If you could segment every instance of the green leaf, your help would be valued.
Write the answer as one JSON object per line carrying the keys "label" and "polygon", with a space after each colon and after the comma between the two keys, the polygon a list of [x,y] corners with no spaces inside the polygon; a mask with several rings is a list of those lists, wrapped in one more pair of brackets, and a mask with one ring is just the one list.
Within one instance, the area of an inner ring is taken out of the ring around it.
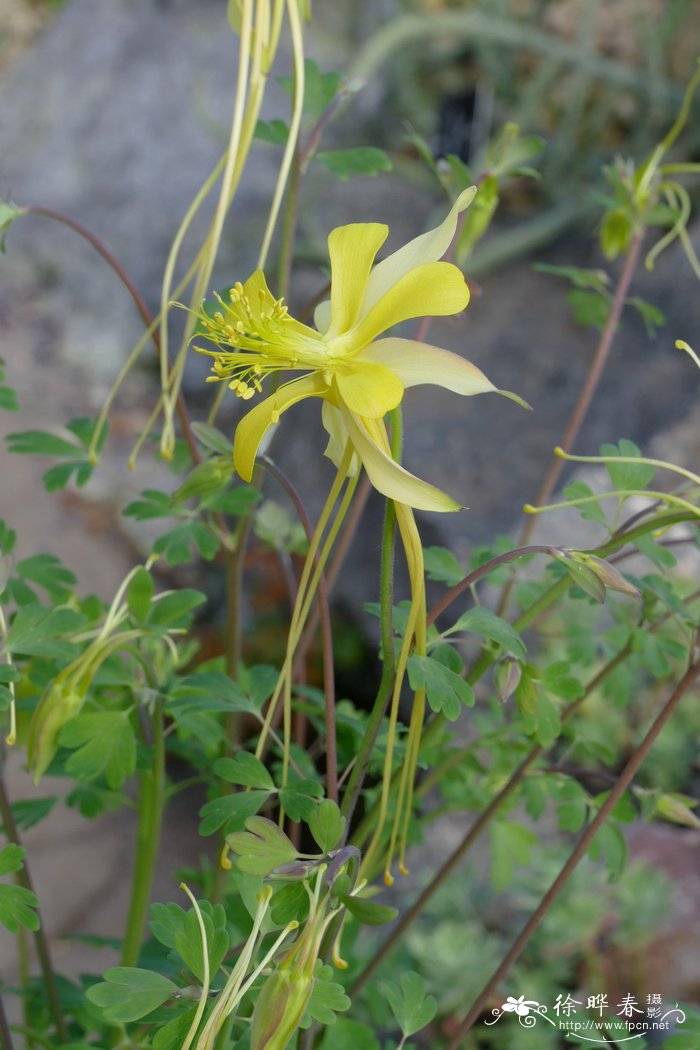
{"label": "green leaf", "polygon": [[666,321],[666,317],[662,310],[639,297],[635,297],[626,301],[636,308],[642,319],[649,339],[654,339],[658,333],[659,329],[665,325]]}
{"label": "green leaf", "polygon": [[349,1009],[351,1002],[342,985],[332,980],[333,970],[331,966],[324,965],[319,961],[316,966],[312,993],[307,1008],[307,1015],[324,1025],[333,1025],[336,1020],[336,1013]]}
{"label": "green leaf", "polygon": [[556,796],[557,800],[556,809],[557,819],[560,830],[576,833],[583,827],[588,811],[588,797],[585,791],[578,782],[570,778],[566,778],[561,784],[556,785]]}
{"label": "green leaf", "polygon": [[75,779],[91,781],[103,777],[111,789],[118,789],[127,778],[134,773],[136,765],[136,743],[133,730],[127,712],[101,712],[81,714],[66,723],[59,734],[59,743],[64,747],[75,750],[65,763],[66,772]]}
{"label": "green leaf", "polygon": [[286,122],[278,119],[268,121],[258,120],[255,127],[254,138],[276,145],[285,146],[287,142],[289,134],[289,128]]}
{"label": "green leaf", "polygon": [[434,1019],[438,1004],[433,996],[427,995],[423,979],[414,971],[406,971],[399,977],[399,986],[388,982],[382,984],[381,989],[387,1000],[402,1033],[406,1039],[421,1030]]}
{"label": "green leaf", "polygon": [[293,553],[303,553],[307,546],[307,538],[304,530],[300,523],[280,504],[272,500],[267,500],[260,505],[255,515],[254,524],[255,532],[259,539],[268,544],[275,550]]}
{"label": "green leaf", "polygon": [[147,619],[148,626],[156,628],[171,629],[179,627],[189,628],[192,619],[191,614],[194,609],[206,601],[206,597],[202,592],[192,589],[184,588],[171,593],[157,596],[152,603]]}
{"label": "green leaf", "polygon": [[[322,115],[338,94],[342,83],[342,76],[336,72],[322,73],[316,62],[307,58],[304,63],[305,72],[304,79],[304,93],[303,112],[315,119]],[[291,95],[293,91],[294,81],[292,77],[278,77],[278,83]]]}
{"label": "green leaf", "polygon": [[549,665],[542,673],[540,681],[543,688],[555,696],[566,701],[572,701],[581,697],[584,692],[583,683],[576,677],[572,675],[568,661],[562,660]]}
{"label": "green leaf", "polygon": [[[592,502],[575,508],[583,519],[594,521],[607,528],[607,520],[605,512],[600,503]],[[582,482],[573,482],[563,489],[563,494],[567,500],[572,500],[589,497],[593,495],[592,489],[586,484]]]}
{"label": "green leaf", "polygon": [[610,311],[610,300],[596,292],[580,289],[573,289],[567,293],[566,299],[572,309],[574,320],[583,327],[592,327],[602,330],[607,322]]}
{"label": "green leaf", "polygon": [[[16,453],[46,455],[67,458],[71,462],[51,468],[43,475],[44,485],[48,492],[64,488],[74,474],[76,483],[79,487],[85,484],[92,474],[94,466],[88,459],[87,453],[97,421],[93,419],[82,418],[73,420],[67,424],[66,429],[77,439],[76,443],[46,431],[33,430],[11,434],[7,436],[9,450]],[[107,435],[106,426],[102,431],[97,448],[99,454]]]}
{"label": "green leaf", "polygon": [[87,990],[86,997],[91,1003],[101,1008],[104,1019],[111,1023],[123,1023],[138,1020],[152,1012],[166,1001],[178,994],[179,989],[173,982],[161,975],[145,969],[126,967],[116,967],[105,971],[105,981],[97,984]]}
{"label": "green leaf", "polygon": [[6,249],[5,242],[6,235],[13,223],[25,213],[25,209],[20,208],[4,201],[0,201],[0,252],[4,253]]}
{"label": "green leaf", "polygon": [[0,876],[14,873],[22,868],[26,854],[26,850],[22,847],[13,843],[9,843],[0,852]]}
{"label": "green leaf", "polygon": [[274,781],[262,762],[253,755],[247,752],[240,752],[233,758],[221,758],[214,763],[213,770],[215,774],[228,782],[249,787],[264,789],[270,792],[275,790]]}
{"label": "green leaf", "polygon": [[252,816],[245,820],[246,831],[234,833],[227,836],[226,841],[230,849],[238,855],[237,865],[240,871],[250,874],[266,875],[275,869],[296,859],[297,849],[275,822],[259,816]]}
{"label": "green leaf", "polygon": [[545,748],[550,746],[557,738],[561,730],[561,721],[556,705],[543,693],[537,690],[531,711],[523,714],[523,721],[526,732],[535,736],[538,742]]}
{"label": "green leaf", "polygon": [[465,573],[462,567],[452,552],[448,549],[432,545],[424,550],[425,571],[429,579],[445,583],[449,586],[453,586],[463,578]]}
{"label": "green leaf", "polygon": [[475,634],[496,643],[508,652],[520,659],[526,659],[526,649],[520,636],[508,622],[499,617],[489,609],[480,606],[474,608],[463,614],[446,634],[463,632]]}
{"label": "green leaf", "polygon": [[176,1016],[156,1032],[151,1039],[154,1050],[181,1050],[196,1013],[198,1007],[193,1007]]}
{"label": "green leaf", "polygon": [[153,578],[148,570],[141,565],[134,574],[127,590],[127,605],[129,613],[137,623],[143,623],[148,615],[154,592],[154,583]]}
{"label": "green leaf", "polygon": [[41,554],[19,561],[14,569],[18,576],[40,586],[57,603],[64,601],[77,582],[74,574],[63,565],[59,558],[48,554]]}
{"label": "green leaf", "polygon": [[511,821],[500,820],[491,823],[491,871],[493,887],[497,892],[501,892],[512,882],[515,865],[528,865],[532,851],[539,841],[535,832],[521,824]]}
{"label": "green leaf", "polygon": [[12,622],[5,641],[6,651],[23,655],[70,660],[75,653],[75,647],[66,640],[66,636],[81,627],[85,621],[83,615],[75,610],[62,607],[50,610],[38,604],[28,604],[19,609]]}
{"label": "green leaf", "polygon": [[380,925],[394,920],[398,914],[398,909],[356,896],[344,895],[339,895],[339,899],[350,913],[363,924],[370,925]]}
{"label": "green leaf", "polygon": [[596,833],[595,837],[588,848],[588,855],[594,860],[603,859],[609,872],[609,879],[612,883],[619,878],[624,870],[627,858],[627,843],[624,835],[618,826],[607,821]]}
{"label": "green leaf", "polygon": [[153,546],[154,553],[163,556],[168,565],[188,564],[197,552],[206,560],[211,561],[219,551],[220,541],[218,537],[209,527],[199,520],[193,520],[179,524],[160,536]]}
{"label": "green leaf", "polygon": [[40,928],[40,921],[36,910],[39,906],[39,902],[35,895],[25,887],[11,884],[0,884],[0,924],[4,925],[10,932],[17,933],[21,927],[34,932]]}
{"label": "green leaf", "polygon": [[324,800],[316,807],[308,820],[309,829],[320,849],[325,853],[337,847],[344,833],[346,824],[346,818],[342,816],[336,803],[331,800]]}
{"label": "green leaf", "polygon": [[637,458],[641,457],[641,451],[635,443],[627,439],[621,439],[617,445],[611,444],[603,444],[600,449],[601,456],[612,457],[611,461],[605,464],[606,469],[616,490],[643,489],[650,483],[654,476],[655,468],[646,464],[622,463],[615,463],[614,458],[620,456]]}
{"label": "green leaf", "polygon": [[12,811],[15,823],[19,830],[25,831],[36,825],[46,818],[59,800],[57,796],[45,796],[40,798],[20,800],[12,804]]}
{"label": "green leaf", "polygon": [[182,930],[184,926],[186,911],[176,903],[172,902],[167,904],[157,903],[152,904],[150,909],[152,917],[147,926],[155,938],[167,948],[174,950],[177,936]]}
{"label": "green leaf", "polygon": [[[41,926],[36,909],[40,906],[37,897],[27,888],[12,884],[0,884],[0,923],[14,934],[22,927],[35,932]],[[11,842],[0,851],[0,876],[13,874],[22,868],[27,850]]]}
{"label": "green leaf", "polygon": [[20,406],[14,389],[5,385],[0,385],[0,409],[7,411],[18,411]]}
{"label": "green leaf", "polygon": [[408,661],[408,676],[412,690],[425,689],[428,702],[433,711],[442,712],[447,719],[454,721],[459,717],[462,705],[473,706],[474,696],[472,688],[461,676],[431,657],[413,654]]}
{"label": "green leaf", "polygon": [[260,790],[252,790],[247,792],[239,792],[214,799],[206,803],[200,811],[201,820],[199,828],[200,835],[207,836],[222,828],[225,832],[243,826],[247,818],[257,813],[269,797],[269,792]]}
{"label": "green leaf", "polygon": [[191,423],[192,429],[200,443],[210,450],[223,455],[232,456],[232,441],[217,428],[209,424],[198,422]]}
{"label": "green leaf", "polygon": [[[223,905],[212,905],[207,901],[202,901],[199,906],[205,931],[210,975],[215,975],[224,959],[229,947],[226,913]],[[185,914],[182,925],[175,935],[174,948],[194,975],[201,983],[204,979],[204,960],[199,922],[195,909],[191,908]]]}
{"label": "green leaf", "polygon": [[380,1045],[372,1029],[367,1025],[360,1022],[340,1017],[331,1029],[326,1031],[320,1046],[320,1050],[381,1050]]}
{"label": "green leaf", "polygon": [[230,489],[208,494],[202,497],[201,506],[209,510],[216,511],[229,515],[240,517],[248,514],[251,510],[262,498],[260,492],[248,485],[238,485]]}
{"label": "green leaf", "polygon": [[271,915],[273,922],[282,927],[294,919],[302,923],[307,917],[309,910],[309,898],[302,881],[296,881],[284,886],[275,892],[271,905]]}
{"label": "green leaf", "polygon": [[226,488],[234,473],[234,467],[230,452],[223,456],[215,456],[196,464],[190,471],[179,488],[175,492],[172,497],[175,504],[188,501],[196,497],[205,497],[209,495],[218,493]]}
{"label": "green leaf", "polygon": [[175,513],[172,503],[172,497],[167,493],[152,488],[141,492],[141,498],[129,503],[123,511],[124,516],[133,517],[137,520],[149,520],[162,517],[172,517]]}
{"label": "green leaf", "polygon": [[539,272],[561,277],[570,281],[576,288],[594,290],[601,294],[607,294],[610,278],[606,272],[598,269],[587,269],[571,266],[564,266],[541,263],[535,263],[533,269]]}
{"label": "green leaf", "polygon": [[323,787],[318,781],[308,780],[301,780],[290,778],[286,787],[279,790],[279,796],[280,804],[289,818],[295,821],[308,821],[316,808],[315,800],[323,795]]}
{"label": "green leaf", "polygon": [[316,157],[336,176],[342,180],[346,180],[355,175],[375,175],[381,172],[391,171],[393,166],[389,157],[383,150],[372,147],[359,147],[357,148],[319,152]]}

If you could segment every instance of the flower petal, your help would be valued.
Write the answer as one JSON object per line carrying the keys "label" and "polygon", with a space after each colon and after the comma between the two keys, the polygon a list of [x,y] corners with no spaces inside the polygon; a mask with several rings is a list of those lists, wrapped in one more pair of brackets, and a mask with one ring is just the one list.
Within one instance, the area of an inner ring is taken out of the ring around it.
{"label": "flower petal", "polygon": [[240,420],[236,427],[233,450],[234,465],[241,478],[246,481],[251,481],[256,456],[261,442],[268,428],[276,422],[279,416],[291,406],[308,397],[318,396],[322,397],[328,392],[328,386],[318,373],[312,373],[282,386],[272,395],[259,403]]}
{"label": "flower petal", "polygon": [[361,361],[373,362],[384,366],[397,376],[405,388],[423,384],[439,386],[461,395],[473,395],[486,392],[492,392],[496,389],[480,369],[464,358],[454,353],[414,340],[392,337],[376,341],[364,349],[355,361],[356,366]]}
{"label": "flower petal", "polygon": [[330,299],[325,299],[318,304],[314,311],[314,323],[319,333],[325,335],[330,325],[331,311]]}
{"label": "flower petal", "polygon": [[348,330],[354,326],[358,318],[371,268],[378,251],[388,235],[388,228],[385,224],[371,223],[358,223],[338,227],[331,231],[328,242],[331,270],[330,324],[326,334],[327,338],[332,338]]}
{"label": "flower petal", "polygon": [[341,409],[347,431],[375,489],[389,498],[417,509],[444,512],[462,509],[459,504],[438,489],[414,476],[393,460],[380,444],[382,433],[386,444],[386,436],[381,423],[353,415],[346,409]]}
{"label": "flower petal", "polygon": [[403,397],[404,386],[396,374],[380,364],[362,360],[352,359],[345,369],[339,369],[335,374],[337,389],[341,399],[350,411],[361,416],[379,419],[398,405]]}
{"label": "flower petal", "polygon": [[[322,407],[322,419],[323,425],[329,435],[329,440],[324,455],[330,459],[339,469],[343,458],[349,437],[343,417],[339,409],[328,400],[324,400]],[[359,471],[361,464],[357,454],[353,453],[348,469],[348,474],[354,477]]]}
{"label": "flower petal", "polygon": [[419,266],[441,259],[447,250],[456,232],[458,217],[470,204],[476,194],[476,187],[470,187],[462,192],[443,222],[438,227],[419,236],[379,263],[373,270],[367,283],[361,316],[365,316],[390,288],[409,272]]}
{"label": "flower petal", "polygon": [[460,312],[467,306],[470,296],[468,287],[460,270],[449,262],[432,262],[414,268],[389,288],[387,292],[354,328],[334,341],[336,351],[342,353],[356,352],[366,346],[382,333],[403,321],[414,317],[452,315]]}

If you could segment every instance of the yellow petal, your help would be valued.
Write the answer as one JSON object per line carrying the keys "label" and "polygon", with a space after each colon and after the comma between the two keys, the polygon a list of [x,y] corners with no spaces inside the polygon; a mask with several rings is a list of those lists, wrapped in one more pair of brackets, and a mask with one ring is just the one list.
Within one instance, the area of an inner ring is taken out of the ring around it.
{"label": "yellow petal", "polygon": [[452,264],[444,262],[432,262],[413,269],[392,286],[387,292],[350,332],[333,341],[339,352],[357,352],[366,346],[382,333],[405,320],[417,317],[450,315],[463,311],[469,300],[469,291],[461,271]]}
{"label": "yellow petal", "polygon": [[390,370],[398,377],[405,388],[423,384],[439,386],[461,395],[472,395],[487,392],[492,392],[496,389],[480,369],[464,358],[454,353],[417,341],[392,337],[376,341],[365,348],[355,360],[355,365],[362,361],[373,362]]}
{"label": "yellow petal", "polygon": [[326,333],[330,325],[331,312],[330,309],[330,300],[326,299],[319,303],[314,310],[314,323],[319,333],[324,334]]}
{"label": "yellow petal", "polygon": [[[324,400],[322,407],[322,419],[323,425],[329,436],[329,440],[324,455],[330,459],[339,469],[343,458],[349,437],[341,412],[329,400]],[[357,454],[353,454],[348,469],[348,474],[354,477],[359,471],[361,464]]]}
{"label": "yellow petal", "polygon": [[440,260],[447,250],[455,234],[459,215],[469,206],[476,193],[476,187],[470,187],[461,193],[445,219],[438,227],[419,236],[378,264],[373,270],[367,283],[361,316],[365,315],[384,296],[391,286],[413,269],[426,263]]}
{"label": "yellow petal", "polygon": [[438,489],[412,475],[392,459],[380,445],[383,423],[355,416],[346,409],[341,409],[347,431],[375,489],[389,498],[420,510],[447,512],[461,509],[460,504]]}
{"label": "yellow petal", "polygon": [[235,432],[233,454],[235,468],[242,479],[246,481],[251,481],[256,456],[261,442],[266,432],[288,408],[307,397],[324,396],[328,388],[320,375],[314,373],[283,385],[275,393],[258,404],[239,421]]}
{"label": "yellow petal", "polygon": [[404,387],[398,376],[380,364],[352,359],[345,370],[336,371],[335,378],[338,392],[341,399],[351,412],[366,417],[379,419],[398,405],[402,399]]}
{"label": "yellow petal", "polygon": [[357,223],[336,228],[329,234],[328,243],[331,266],[330,326],[325,334],[329,338],[339,335],[353,327],[359,315],[369,275],[377,252],[386,239],[388,232],[387,225],[375,223]]}

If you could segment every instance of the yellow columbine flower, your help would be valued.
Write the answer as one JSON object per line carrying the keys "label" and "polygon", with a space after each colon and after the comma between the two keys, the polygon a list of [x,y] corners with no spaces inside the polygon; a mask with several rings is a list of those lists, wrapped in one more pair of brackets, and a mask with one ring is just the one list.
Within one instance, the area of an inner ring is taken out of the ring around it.
{"label": "yellow columbine flower", "polygon": [[323,398],[323,422],[331,437],[326,452],[338,466],[348,439],[376,489],[389,498],[417,509],[440,511],[459,510],[460,505],[438,489],[410,474],[390,457],[381,419],[401,402],[405,388],[421,384],[434,384],[466,396],[496,389],[480,370],[457,354],[405,338],[377,338],[391,327],[411,318],[457,314],[468,305],[470,294],[461,271],[453,264],[440,261],[453,239],[459,215],[474,198],[474,189],[463,191],[444,221],[374,266],[375,257],[388,235],[388,226],[377,223],[352,224],[333,229],[328,239],[332,276],[330,299],[317,308],[314,329],[291,317],[283,300],[273,297],[260,270],[218,300],[220,309],[200,316],[201,326],[218,350],[200,350],[215,358],[209,382],[224,381],[245,401],[261,391],[265,376],[284,370],[306,373],[286,383],[250,411],[237,425],[233,451],[236,470],[245,481],[251,479],[258,450],[267,431],[289,407],[308,397]]}

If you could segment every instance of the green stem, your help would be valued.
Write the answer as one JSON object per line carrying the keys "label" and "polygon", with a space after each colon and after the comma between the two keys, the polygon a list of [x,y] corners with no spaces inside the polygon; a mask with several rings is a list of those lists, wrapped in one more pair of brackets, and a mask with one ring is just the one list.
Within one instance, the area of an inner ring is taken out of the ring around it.
{"label": "green stem", "polygon": [[[154,320],[142,296],[125,270],[104,242],[80,222],[62,213],[37,205],[31,205],[24,209],[26,213],[49,218],[66,226],[91,245],[94,249],[112,269],[130,295],[139,314],[151,334],[156,350],[160,352],[160,337],[155,328]],[[192,431],[186,406],[182,394],[178,392],[176,406],[184,437],[194,464],[200,463],[201,457],[196,440]],[[97,439],[93,436],[93,442]]]}
{"label": "green stem", "polygon": [[122,953],[122,966],[137,966],[158,854],[165,793],[165,750],[162,702],[157,699],[152,721],[153,739],[153,761],[151,767],[141,775],[138,823],[131,895]]}
{"label": "green stem", "polygon": [[[379,687],[360,747],[342,800],[341,811],[346,818],[349,829],[380,728],[390,702],[395,673],[395,663],[393,621],[394,561],[395,551],[396,514],[393,501],[387,500],[383,527],[380,562],[380,632],[383,664]],[[392,453],[395,459],[399,460],[402,440],[401,415],[395,411],[392,415]]]}
{"label": "green stem", "polygon": [[475,1000],[471,1008],[448,1045],[447,1050],[456,1050],[481,1013],[483,1006],[518,959],[580,861],[597,833],[605,822],[636,775],[667,722],[686,693],[693,685],[700,673],[700,661],[691,664],[654,721],[640,745],[632,755],[607,798],[594,818],[580,837],[578,843],[538,906],[490,979]]}
{"label": "green stem", "polygon": [[[644,238],[644,229],[636,231],[629,247],[611,303],[609,313],[583,386],[568,421],[559,446],[566,454],[570,451],[578,436],[600,382],[606,366],[640,255]],[[534,501],[534,507],[540,507],[547,503],[553,492],[564,468],[564,460],[555,455]],[[515,574],[503,589],[497,613],[502,616],[508,606],[516,578]],[[535,527],[535,517],[530,517],[525,522],[518,538],[518,547],[528,544]]]}
{"label": "green stem", "polygon": [[[326,774],[327,798],[337,802],[338,789],[335,706],[335,683],[332,629],[327,581],[325,573],[321,573],[318,584],[318,603],[317,607],[321,625],[325,714],[326,758]],[[298,517],[305,531],[309,544],[313,541],[313,526],[309,515],[299,494],[291,482],[275,463],[263,455],[259,460],[260,464],[271,473],[284,489],[294,506]],[[299,649],[296,656],[298,661],[300,654]]]}
{"label": "green stem", "polygon": [[297,148],[292,163],[285,205],[278,265],[277,293],[279,297],[286,298],[288,297],[297,221],[302,172],[301,172],[299,152]]}
{"label": "green stem", "polygon": [[2,1042],[2,1050],[14,1050],[12,1037],[9,1026],[4,1007],[4,1003],[1,994],[0,996],[0,1039]]}
{"label": "green stem", "polygon": [[[539,743],[523,758],[501,789],[476,819],[461,842],[436,873],[411,906],[402,916],[357,979],[353,989],[353,994],[362,987],[400,940],[408,928],[422,912],[429,901],[461,862],[491,819],[522,781],[534,763],[547,750]],[[612,671],[627,657],[632,647],[629,643],[599,671],[589,683],[581,697],[567,707],[562,715],[562,724],[569,720],[580,706]],[[453,765],[451,754],[444,764],[431,772],[431,776],[447,772]],[[465,749],[460,749],[456,753],[460,758]]]}
{"label": "green stem", "polygon": [[[33,934],[47,1001],[50,1014],[55,1026],[58,1045],[62,1045],[68,1042],[68,1034],[63,1015],[55,974],[52,964],[48,940],[42,923]],[[22,848],[22,844],[5,787],[4,777],[0,774],[0,816],[8,840]],[[17,882],[30,892],[34,893],[33,885],[26,858],[23,865],[16,874]]]}

